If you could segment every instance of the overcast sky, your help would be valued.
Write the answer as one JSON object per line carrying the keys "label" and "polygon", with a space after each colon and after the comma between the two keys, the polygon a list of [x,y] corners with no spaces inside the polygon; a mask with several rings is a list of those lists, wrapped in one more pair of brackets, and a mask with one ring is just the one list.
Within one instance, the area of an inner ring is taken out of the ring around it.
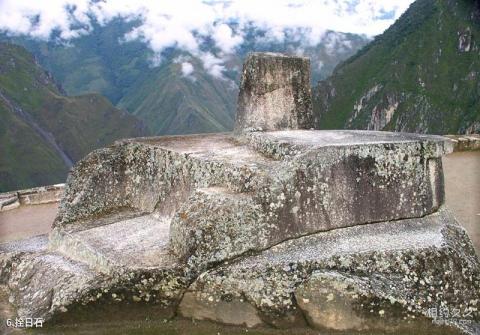
{"label": "overcast sky", "polygon": [[[211,72],[220,71],[222,66],[221,55],[214,55],[202,52],[199,48],[202,36],[211,36],[223,55],[230,53],[243,42],[242,33],[245,27],[254,26],[266,29],[270,38],[281,40],[286,30],[302,30],[305,43],[318,44],[326,30],[362,34],[373,36],[381,33],[393,23],[409,6],[412,0],[227,0],[105,0],[101,1],[81,0],[0,0],[0,30],[6,31],[10,34],[23,34],[42,39],[49,39],[53,30],[59,32],[62,39],[67,40],[90,33],[92,17],[104,25],[114,18],[139,19],[142,23],[127,34],[126,39],[139,39],[145,41],[152,50],[159,53],[166,48],[175,46],[199,57]],[[238,28],[234,32],[228,23],[238,22]]]}

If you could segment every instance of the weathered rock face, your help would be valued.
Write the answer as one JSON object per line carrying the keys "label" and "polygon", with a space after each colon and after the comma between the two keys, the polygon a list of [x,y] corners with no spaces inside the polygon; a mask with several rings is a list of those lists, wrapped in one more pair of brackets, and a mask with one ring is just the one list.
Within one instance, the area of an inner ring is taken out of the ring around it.
{"label": "weathered rock face", "polygon": [[239,96],[235,127],[235,131],[257,130],[302,129],[309,129],[313,127],[313,119],[310,77],[310,62],[308,58],[286,56],[282,54],[266,53],[252,53],[247,58],[244,64]]}
{"label": "weathered rock face", "polygon": [[[469,315],[470,320],[479,320],[478,310],[480,295],[480,281],[479,264],[467,235],[446,210],[442,210],[420,219],[411,219],[338,229],[284,242],[255,256],[237,260],[202,274],[184,295],[189,298],[180,304],[179,311],[183,316],[221,321],[233,316],[216,317],[213,311],[220,306],[230,303],[248,305],[244,310],[255,307],[257,320],[273,325],[298,323],[299,315],[304,315],[311,326],[321,329],[352,330],[379,329],[394,329],[405,321],[428,316],[428,309],[442,307],[462,310],[462,315]],[[239,323],[247,323],[256,318],[251,315],[248,319],[238,319]],[[223,307],[225,313],[230,309]]]}
{"label": "weathered rock face", "polygon": [[[75,320],[78,312],[91,311],[100,306],[114,308],[131,304],[138,306],[156,306],[161,309],[156,311],[158,317],[172,317],[183,293],[189,285],[184,270],[167,255],[161,255],[156,247],[151,254],[132,251],[132,245],[109,245],[107,240],[95,245],[103,236],[94,236],[101,231],[90,229],[84,232],[71,233],[68,237],[53,236],[50,245],[46,236],[16,242],[7,243],[0,245],[0,285],[5,285],[10,292],[10,300],[17,309],[18,316],[43,318],[47,320],[60,319],[67,315]],[[116,243],[121,243],[121,238],[128,239],[120,234],[112,236]],[[114,223],[110,229],[115,230],[122,230],[121,223]],[[159,263],[152,264],[150,257],[161,257]],[[103,265],[98,259],[104,260]]]}
{"label": "weathered rock face", "polygon": [[121,142],[107,149],[95,152],[85,158],[71,174],[55,225],[57,231],[73,222],[119,211],[154,212],[171,220],[170,232],[171,250],[198,270],[249,251],[262,250],[287,239],[322,231],[361,224],[423,216],[436,211],[443,202],[443,182],[440,156],[450,148],[443,138],[368,132],[299,130],[295,131],[255,132],[236,138],[229,135],[211,135],[162,138]]}
{"label": "weathered rock face", "polygon": [[86,296],[86,292],[100,286],[104,278],[89,269],[86,265],[69,260],[57,253],[48,253],[46,249],[48,241],[46,236],[32,238],[19,242],[7,243],[0,246],[0,263],[1,267],[0,284],[7,285],[11,292],[10,300],[17,308],[18,317],[40,317],[49,318],[53,315],[63,310],[74,301],[78,303]]}
{"label": "weathered rock face", "polygon": [[179,136],[131,140],[120,142],[111,147],[93,152],[80,162],[75,170],[70,175],[55,226],[60,226],[82,219],[114,211],[123,208],[147,212],[157,210],[168,215],[173,214],[181,202],[186,199],[195,188],[208,187],[214,185],[224,185],[234,192],[248,192],[255,184],[257,180],[250,180],[256,166],[268,164],[268,160],[244,145],[238,145],[232,136],[219,134],[217,135]]}
{"label": "weathered rock face", "polygon": [[[479,320],[480,265],[467,235],[443,206],[444,198],[441,155],[452,150],[452,144],[443,137],[368,131],[326,131],[308,130],[244,131],[256,126],[257,114],[270,112],[275,106],[267,104],[281,79],[288,89],[284,99],[292,91],[297,98],[295,85],[304,71],[304,60],[268,55],[251,57],[248,61],[243,84],[258,77],[250,91],[243,90],[243,118],[238,133],[130,139],[118,142],[107,148],[94,151],[77,164],[70,174],[53,231],[40,247],[27,241],[2,246],[0,280],[10,288],[12,300],[21,313],[51,318],[80,306],[117,306],[131,303],[161,307],[170,316],[177,312],[184,316],[246,326],[271,325],[276,327],[301,326],[341,330],[400,329],[414,319],[429,323],[428,309],[437,306],[460,309],[472,320]],[[296,110],[282,108],[282,114],[309,118],[304,98],[294,101]],[[278,121],[277,116],[267,127],[299,128],[301,123]],[[260,90],[270,80],[273,88]]]}

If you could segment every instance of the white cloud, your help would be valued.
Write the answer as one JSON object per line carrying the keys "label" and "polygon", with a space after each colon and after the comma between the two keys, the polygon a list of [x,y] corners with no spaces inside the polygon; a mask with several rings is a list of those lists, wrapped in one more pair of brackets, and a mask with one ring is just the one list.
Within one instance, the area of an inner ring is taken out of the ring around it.
{"label": "white cloud", "polygon": [[[252,26],[267,30],[267,39],[283,40],[288,32],[302,32],[302,37],[307,44],[313,45],[322,40],[327,30],[372,36],[381,33],[401,15],[413,0],[227,0],[131,0],[56,0],[42,1],[20,0],[0,0],[0,29],[12,34],[26,34],[36,38],[49,39],[54,31],[59,33],[61,39],[68,40],[90,32],[92,17],[103,25],[118,17],[128,20],[139,19],[141,23],[124,36],[126,40],[138,39],[144,41],[158,56],[165,48],[174,47],[183,50],[201,59],[205,68],[213,75],[221,77],[224,69],[223,56],[233,52],[242,43],[245,29]],[[207,37],[211,38],[221,52],[216,54],[201,51],[201,43]]]}
{"label": "white cloud", "polygon": [[48,39],[54,30],[58,30],[62,38],[67,39],[73,38],[86,33],[90,27],[90,19],[87,14],[91,6],[90,0],[52,0],[47,3],[39,1],[7,0],[0,0],[0,29],[19,34],[27,34],[37,38]]}
{"label": "white cloud", "polygon": [[320,70],[323,68],[324,64],[322,61],[318,61],[317,64],[317,69]]}
{"label": "white cloud", "polygon": [[235,47],[239,45],[243,42],[243,37],[239,35],[234,33],[230,27],[227,24],[223,23],[214,26],[212,37],[216,44],[221,50],[221,51],[225,53],[229,53],[233,52]]}
{"label": "white cloud", "polygon": [[193,81],[194,81],[197,79],[192,75],[194,71],[194,68],[192,64],[188,62],[184,62],[182,63],[181,64],[181,68],[182,76]]}
{"label": "white cloud", "polygon": [[344,52],[348,51],[348,49],[352,47],[351,43],[352,42],[347,39],[345,35],[340,33],[335,33],[331,32],[327,34],[326,34],[322,40],[325,46],[326,50],[327,53],[333,55],[335,51],[340,52]]}
{"label": "white cloud", "polygon": [[181,65],[181,67],[182,75],[186,77],[193,73],[194,69],[193,65],[191,63],[187,62],[183,62]]}
{"label": "white cloud", "polygon": [[204,68],[212,75],[219,78],[222,78],[222,71],[226,70],[223,64],[223,60],[210,53],[202,52],[197,54],[197,55],[203,63]]}

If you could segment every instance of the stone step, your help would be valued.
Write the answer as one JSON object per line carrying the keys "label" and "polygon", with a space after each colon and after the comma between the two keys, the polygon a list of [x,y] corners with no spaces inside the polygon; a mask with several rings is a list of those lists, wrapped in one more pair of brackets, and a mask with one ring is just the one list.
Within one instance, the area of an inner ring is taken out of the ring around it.
{"label": "stone step", "polygon": [[[170,218],[155,214],[143,215],[133,212],[124,212],[104,218],[53,230],[48,239],[46,235],[24,240],[0,244],[0,283],[7,286],[11,294],[11,301],[22,317],[57,318],[62,319],[65,312],[91,313],[97,309],[128,309],[128,304],[139,303],[146,313],[154,312],[171,318],[184,290],[189,286],[188,274],[168,249]],[[75,321],[75,315],[71,315]]]}
{"label": "stone step", "polygon": [[64,225],[91,218],[98,218],[110,213],[125,209],[147,212],[153,212],[158,205],[169,200],[172,194],[181,194],[175,201],[180,202],[189,196],[196,188],[222,185],[236,192],[248,191],[261,184],[270,170],[276,167],[276,161],[262,155],[246,145],[238,143],[233,137],[227,134],[208,134],[210,135],[178,136],[125,140],[117,143],[110,147],[94,151],[77,164],[70,176],[70,180],[59,209],[59,214],[54,224],[56,226]]}
{"label": "stone step", "polygon": [[176,266],[175,258],[168,252],[170,217],[152,214],[122,218],[115,217],[117,221],[83,229],[84,225],[74,225],[64,228],[55,228],[50,235],[50,249],[60,252],[68,257],[85,263],[99,271],[107,274],[153,269],[168,269]]}
{"label": "stone step", "polygon": [[[169,318],[173,316],[177,304],[188,284],[180,273],[155,269],[109,274],[102,273],[80,261],[74,260],[60,253],[46,250],[46,241],[22,241],[14,245],[0,245],[0,283],[9,289],[9,301],[15,308],[17,314],[13,317],[28,318],[38,318],[50,324],[58,322],[67,322],[98,321],[99,314],[115,318],[115,313],[119,313],[128,319],[143,319],[147,316]],[[38,246],[39,242],[43,245],[39,250]]]}

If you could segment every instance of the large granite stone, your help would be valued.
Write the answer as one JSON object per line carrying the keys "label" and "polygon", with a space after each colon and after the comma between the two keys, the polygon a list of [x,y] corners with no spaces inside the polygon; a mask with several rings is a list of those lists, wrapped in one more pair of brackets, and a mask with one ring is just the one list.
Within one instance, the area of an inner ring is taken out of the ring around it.
{"label": "large granite stone", "polygon": [[475,321],[479,320],[480,268],[467,234],[443,207],[444,193],[441,156],[453,149],[444,137],[383,132],[298,130],[309,127],[311,112],[308,60],[269,54],[255,54],[248,59],[244,69],[235,134],[216,134],[143,138],[120,141],[109,147],[95,151],[76,164],[69,176],[51,236],[0,245],[0,284],[9,288],[11,301],[21,316],[62,320],[62,315],[91,308],[96,314],[101,306],[116,309],[133,303],[154,311],[156,317],[171,317],[179,313],[184,316],[246,326],[271,325],[276,327],[301,326],[339,330],[399,329],[413,319],[429,324],[428,308],[436,306],[460,309]]}
{"label": "large granite stone", "polygon": [[65,192],[54,226],[61,226],[87,218],[97,217],[120,210],[133,210],[150,213],[155,210],[166,215],[173,215],[181,204],[196,188],[222,185],[235,192],[249,192],[260,177],[254,172],[274,161],[243,145],[239,145],[233,137],[225,134],[213,134],[211,135],[178,136],[136,139],[121,141],[110,147],[94,151],[78,163],[68,176]]}
{"label": "large granite stone", "polygon": [[[186,299],[179,305],[179,311],[183,316],[224,322],[233,318],[234,310],[231,315],[225,315],[231,308],[224,306],[230,304],[243,306],[242,310],[248,310],[248,318],[237,318],[237,322],[247,324],[253,320],[276,326],[296,325],[305,318],[310,326],[321,329],[354,331],[379,329],[388,330],[399,329],[418,319],[425,321],[433,328],[428,311],[432,308],[445,308],[461,310],[461,315],[470,322],[480,321],[480,266],[468,236],[446,209],[422,218],[410,219],[351,227],[318,233],[281,243],[257,255],[235,260],[202,274],[191,286],[185,294]],[[214,312],[220,305],[224,313],[220,319]],[[453,318],[451,322],[460,321]]]}
{"label": "large granite stone", "polygon": [[5,243],[0,245],[0,284],[4,285],[9,289],[10,295],[9,300],[16,308],[18,316],[24,318],[41,318],[50,319],[54,314],[66,311],[68,306],[74,302],[79,303],[85,303],[87,292],[101,287],[105,278],[91,270],[84,264],[72,261],[57,253],[50,253],[47,249],[48,237],[42,236],[16,242]]}
{"label": "large granite stone", "polygon": [[198,273],[202,272],[206,267],[214,265],[249,251],[259,250],[268,247],[272,242],[272,238],[268,233],[277,229],[266,217],[261,205],[248,193],[237,193],[231,192],[224,188],[211,187],[197,190],[179,209],[178,213],[174,217],[170,226],[171,231],[170,246],[173,252],[182,260],[188,264],[190,269]]}
{"label": "large granite stone", "polygon": [[0,285],[5,285],[10,292],[10,301],[16,308],[19,316],[42,318],[46,320],[63,318],[68,314],[73,321],[86,311],[109,308],[114,309],[134,303],[136,309],[147,306],[155,310],[157,317],[172,317],[184,291],[192,281],[183,267],[169,252],[167,246],[169,238],[169,222],[162,218],[151,215],[139,216],[134,213],[119,213],[102,218],[84,222],[80,225],[73,225],[56,229],[49,237],[28,239],[23,241],[0,244]]}
{"label": "large granite stone", "polygon": [[63,227],[58,227],[50,234],[49,249],[58,252],[75,261],[83,263],[95,271],[116,280],[111,286],[122,289],[122,293],[116,292],[117,298],[124,301],[158,304],[168,307],[177,305],[184,291],[191,281],[191,277],[182,263],[171,253],[168,245],[169,241],[170,219],[155,212],[147,215],[141,215],[129,212],[121,212],[97,219]]}
{"label": "large granite stone", "polygon": [[437,210],[444,200],[441,155],[451,149],[442,137],[379,132],[294,130],[273,132],[256,132],[237,137],[228,134],[180,136],[122,141],[108,148],[95,151],[79,162],[70,175],[55,225],[56,229],[71,224],[82,225],[82,220],[120,211],[155,213],[172,221],[170,239],[172,252],[198,270],[249,251],[262,250],[287,239],[326,230],[368,223],[424,216]]}
{"label": "large granite stone", "polygon": [[309,129],[313,127],[313,119],[310,76],[310,62],[308,58],[286,56],[282,54],[268,53],[250,53],[244,63],[236,116],[235,131],[294,129]]}

